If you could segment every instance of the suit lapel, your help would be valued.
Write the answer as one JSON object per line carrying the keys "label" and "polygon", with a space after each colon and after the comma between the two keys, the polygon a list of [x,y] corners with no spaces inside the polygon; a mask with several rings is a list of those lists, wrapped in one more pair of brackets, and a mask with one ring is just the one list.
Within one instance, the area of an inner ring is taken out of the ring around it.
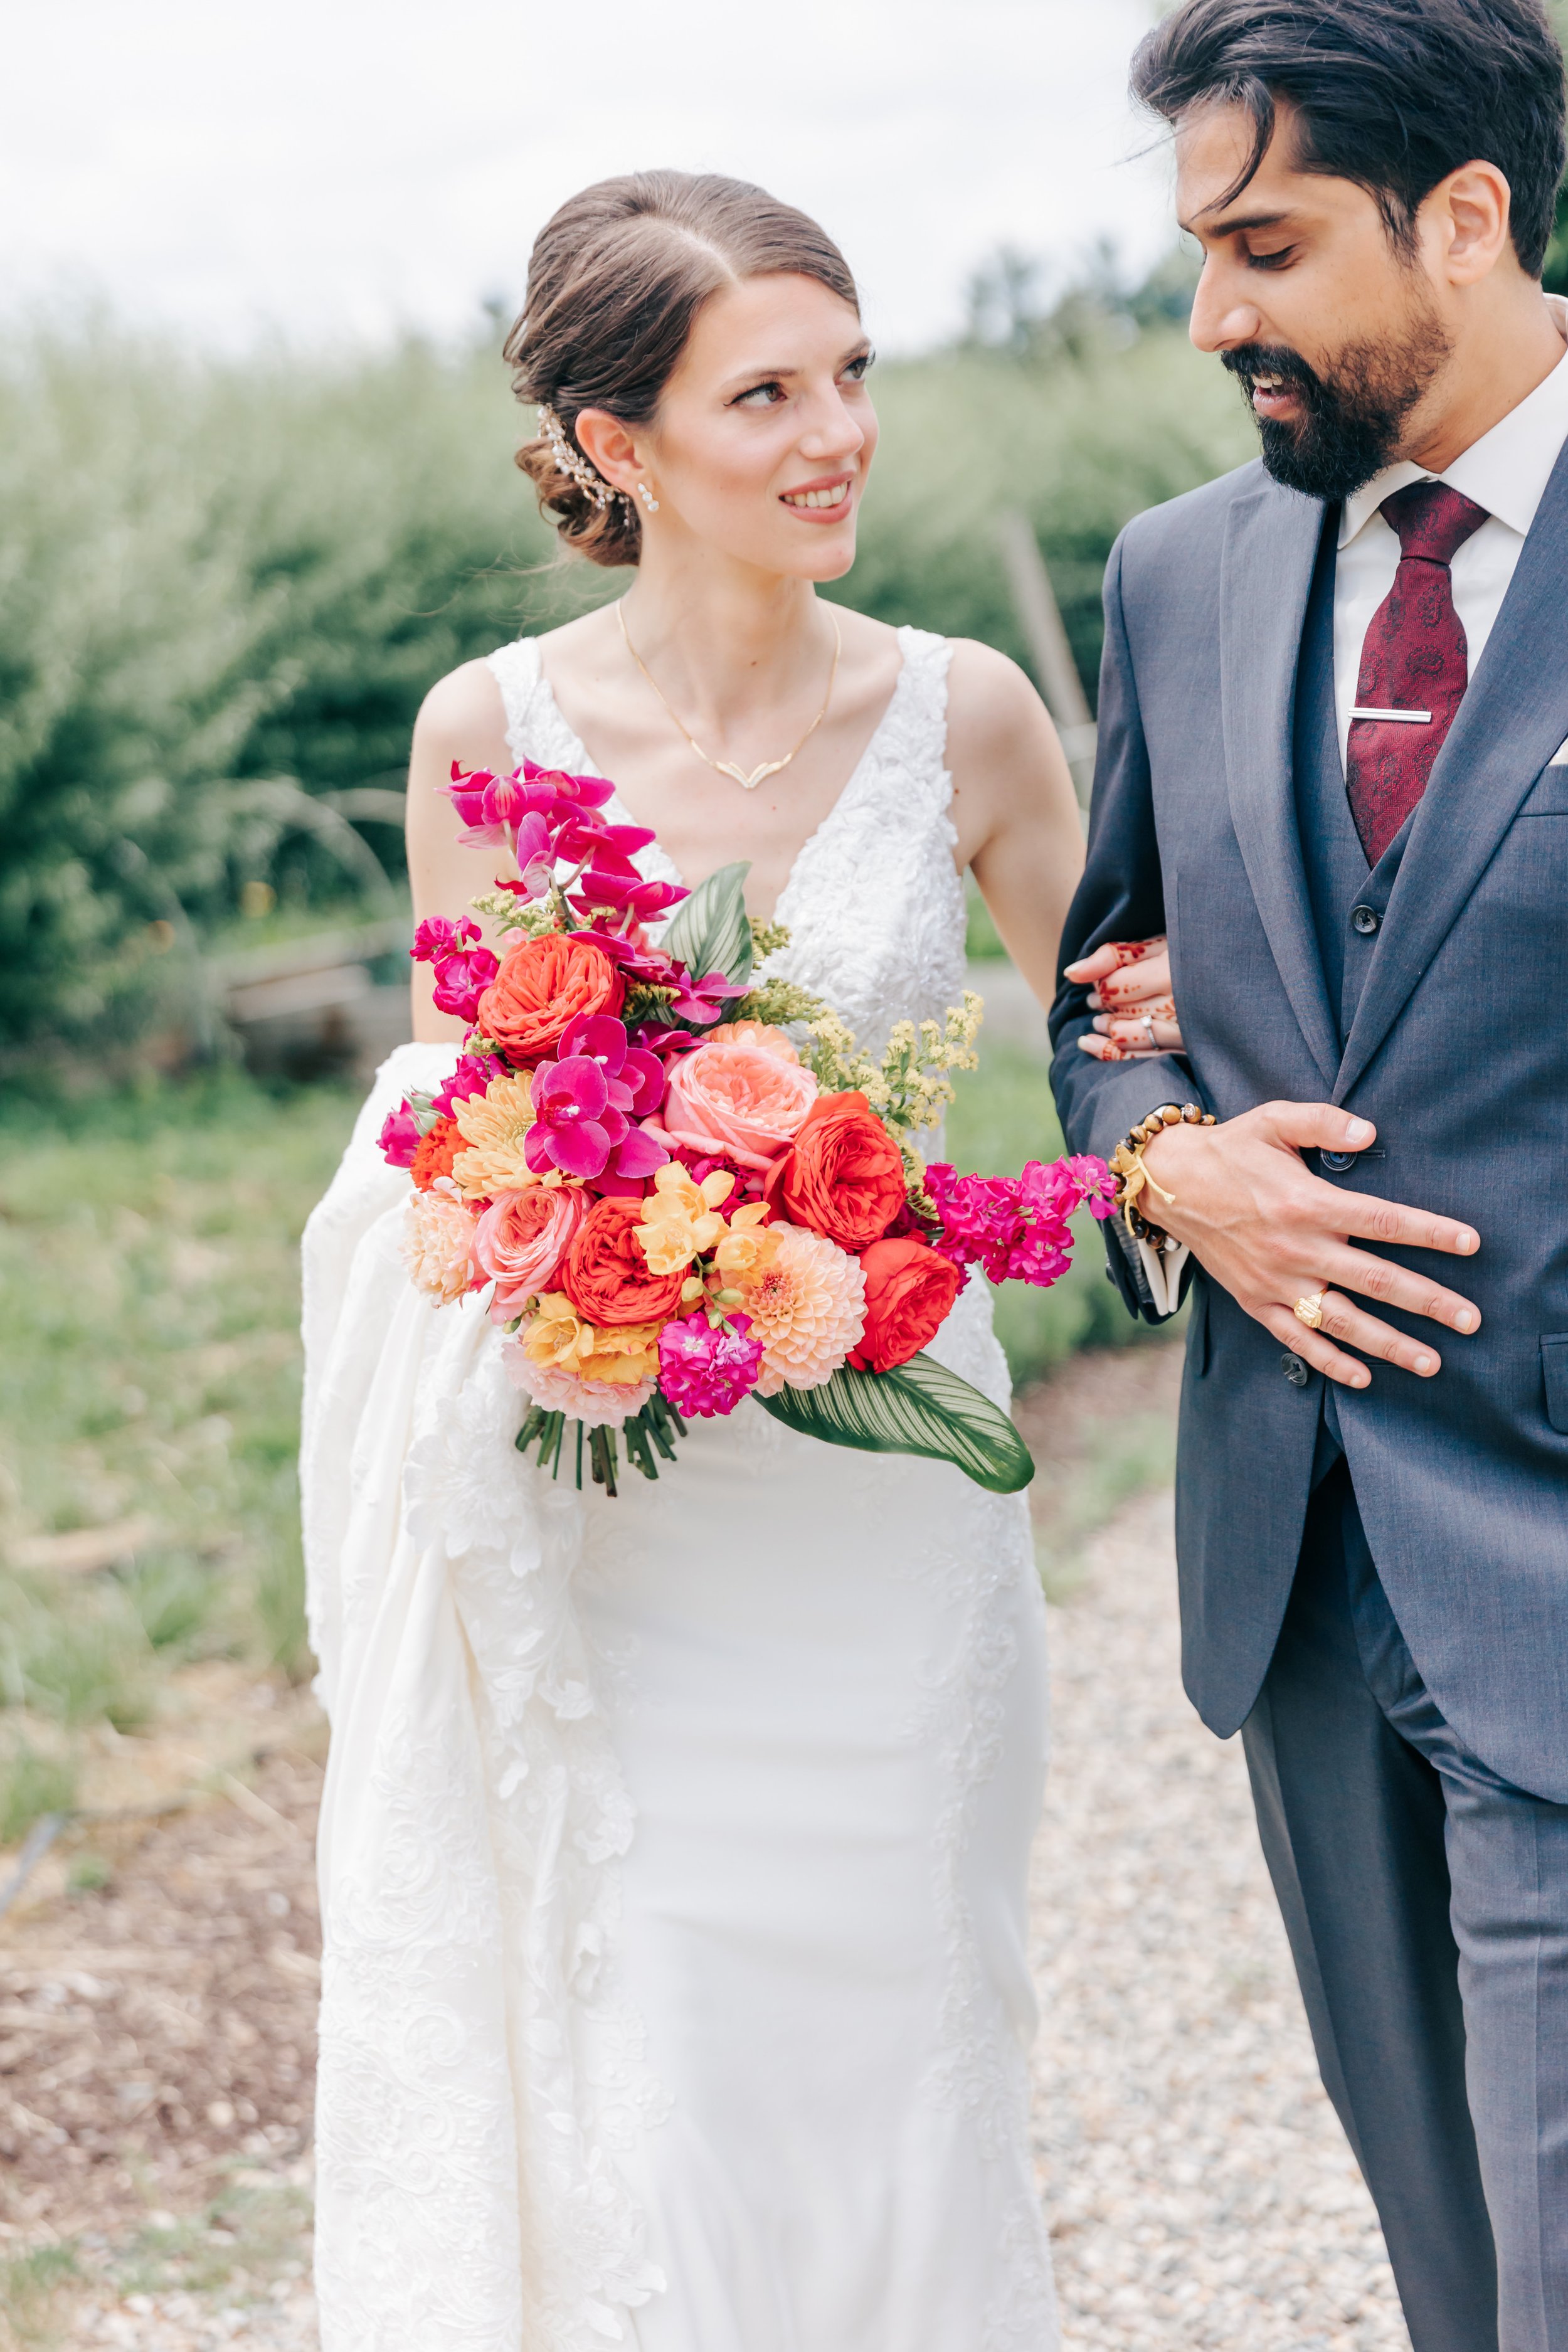
{"label": "suit lapel", "polygon": [[1333,1099],[1342,1102],[1375,1055],[1477,885],[1536,778],[1568,736],[1568,669],[1556,652],[1563,588],[1568,585],[1568,451],[1567,447],[1556,466],[1489,638],[1416,812],[1338,1075]]}
{"label": "suit lapel", "polygon": [[1235,502],[1228,516],[1221,582],[1221,675],[1222,722],[1232,820],[1249,880],[1289,1000],[1327,1088],[1332,1086],[1340,1059],[1339,1042],[1323,978],[1300,843],[1292,773],[1293,713],[1302,633],[1323,520],[1323,505],[1267,483]]}

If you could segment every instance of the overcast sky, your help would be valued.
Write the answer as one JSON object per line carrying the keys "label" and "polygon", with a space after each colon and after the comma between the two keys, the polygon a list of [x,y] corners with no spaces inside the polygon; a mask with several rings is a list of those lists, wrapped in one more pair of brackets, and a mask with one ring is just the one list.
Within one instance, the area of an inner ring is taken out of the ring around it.
{"label": "overcast sky", "polygon": [[1124,100],[1127,56],[1154,13],[1149,0],[800,0],[782,10],[742,0],[24,0],[8,12],[0,116],[0,304],[100,291],[119,309],[231,347],[276,326],[300,339],[381,336],[410,324],[447,334],[470,321],[487,295],[515,303],[533,232],[573,189],[614,171],[665,163],[753,177],[817,214],[843,245],[865,288],[872,329],[887,350],[919,348],[959,323],[967,272],[1003,240],[1045,255],[1068,274],[1106,233],[1135,267],[1153,261],[1172,237],[1163,163],[1128,160],[1148,140]]}

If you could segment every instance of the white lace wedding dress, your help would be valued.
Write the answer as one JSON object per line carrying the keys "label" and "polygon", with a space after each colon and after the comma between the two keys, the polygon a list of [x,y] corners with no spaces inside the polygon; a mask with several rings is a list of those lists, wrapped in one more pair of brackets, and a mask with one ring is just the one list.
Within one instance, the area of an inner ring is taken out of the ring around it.
{"label": "white lace wedding dress", "polygon": [[[696,1425],[656,1486],[629,1475],[617,1501],[552,1482],[514,1451],[523,1402],[501,1373],[495,1333],[475,1303],[435,1312],[407,1282],[397,1251],[407,1179],[380,1161],[375,1133],[408,1085],[437,1085],[455,1049],[407,1045],[386,1063],[305,1241],[307,1380],[302,1469],[311,1625],[333,1734],[319,1847],[325,1944],[319,2114],[318,2276],[325,2352],[1051,2352],[1058,2336],[1028,2130],[1025,1865],[1041,1791],[1045,1743],[1044,1616],[1022,1498],[993,1498],[945,1465],[850,1453],[800,1438],[752,1407]],[[802,851],[777,911],[794,936],[771,967],[822,992],[878,1046],[897,1017],[939,1015],[963,986],[964,904],[946,810],[944,642],[905,629],[902,672],[887,714],[837,807]],[[587,767],[524,640],[493,656],[516,755],[579,771]],[[1007,1382],[982,1284],[969,1286],[933,1350],[1000,1401]]]}

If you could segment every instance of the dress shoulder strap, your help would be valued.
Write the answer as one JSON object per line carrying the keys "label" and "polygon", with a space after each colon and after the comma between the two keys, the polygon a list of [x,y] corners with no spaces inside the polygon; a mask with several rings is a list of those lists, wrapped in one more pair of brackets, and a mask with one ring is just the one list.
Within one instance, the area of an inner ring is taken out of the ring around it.
{"label": "dress shoulder strap", "polygon": [[562,717],[543,675],[539,639],[525,636],[500,647],[485,657],[501,692],[505,712],[507,740],[515,761],[527,759],[539,765],[576,770],[584,764],[580,746]]}
{"label": "dress shoulder strap", "polygon": [[897,688],[879,735],[882,758],[902,771],[920,800],[936,815],[945,815],[952,793],[952,779],[947,766],[948,677],[952,645],[946,637],[906,625],[897,631],[904,661]]}

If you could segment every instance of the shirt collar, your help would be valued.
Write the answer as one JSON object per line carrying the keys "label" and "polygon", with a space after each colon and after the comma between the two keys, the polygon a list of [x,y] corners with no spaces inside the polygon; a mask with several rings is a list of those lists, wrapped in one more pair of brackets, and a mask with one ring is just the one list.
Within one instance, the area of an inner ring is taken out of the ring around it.
{"label": "shirt collar", "polygon": [[[1354,540],[1387,498],[1412,482],[1437,479],[1461,492],[1519,534],[1526,536],[1568,435],[1568,353],[1555,369],[1530,394],[1437,477],[1408,461],[1399,461],[1381,472],[1343,501],[1338,544],[1342,549]],[[1568,299],[1550,295],[1545,298],[1559,333],[1568,343]]]}

